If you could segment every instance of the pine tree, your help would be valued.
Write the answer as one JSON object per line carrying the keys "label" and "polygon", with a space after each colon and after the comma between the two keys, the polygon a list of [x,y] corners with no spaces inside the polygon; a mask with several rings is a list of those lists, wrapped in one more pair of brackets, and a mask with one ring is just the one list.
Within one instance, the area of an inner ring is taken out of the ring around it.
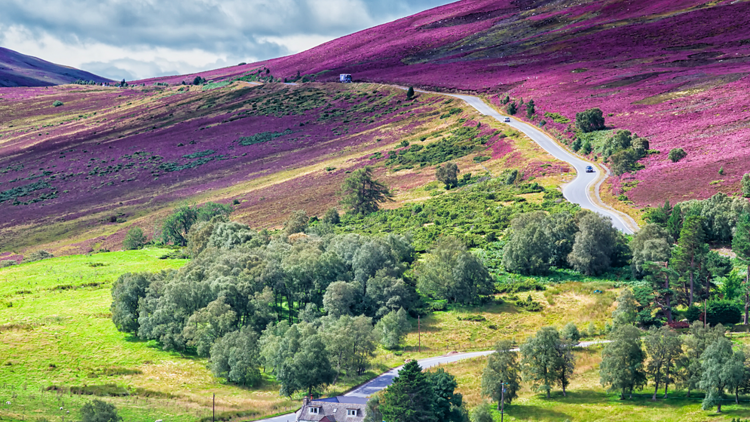
{"label": "pine tree", "polygon": [[518,110],[518,107],[516,103],[514,102],[513,102],[508,105],[507,110],[508,114],[511,115],[511,116],[516,114]]}
{"label": "pine tree", "polygon": [[433,388],[426,374],[422,370],[417,361],[410,361],[400,370],[398,375],[381,396],[379,409],[385,421],[392,422],[437,422],[438,418],[434,411],[436,399]]}
{"label": "pine tree", "polygon": [[354,171],[350,177],[345,180],[342,189],[343,198],[341,203],[349,207],[352,213],[362,215],[366,215],[379,210],[379,203],[393,200],[393,195],[388,186],[373,179],[373,172],[370,166]]}
{"label": "pine tree", "polygon": [[527,113],[527,117],[530,119],[534,116],[535,112],[535,104],[533,99],[530,99],[526,106]]}
{"label": "pine tree", "polygon": [[645,359],[645,353],[642,348],[640,334],[640,330],[631,325],[622,325],[613,331],[611,337],[612,342],[606,345],[602,353],[602,362],[600,368],[600,381],[603,386],[607,386],[611,390],[619,390],[621,400],[625,399],[625,394],[629,394],[631,399],[633,390],[645,386],[646,378],[643,368],[643,363]]}
{"label": "pine tree", "polygon": [[666,223],[667,230],[672,238],[675,242],[679,237],[683,222],[682,217],[682,213],[680,204],[676,204],[672,210]]}
{"label": "pine tree", "polygon": [[[509,405],[517,397],[517,393],[520,388],[520,382],[518,356],[518,352],[512,350],[513,347],[511,342],[507,340],[501,340],[496,345],[495,352],[488,357],[487,365],[483,370],[481,387],[483,396],[488,396],[493,400],[497,402],[497,409],[500,411],[501,401],[504,398],[505,403]],[[502,388],[506,391],[502,394]]]}
{"label": "pine tree", "polygon": [[743,322],[747,327],[748,322],[750,303],[750,213],[744,212],[740,215],[732,242],[732,251],[737,254],[738,260],[747,266],[748,271],[746,276],[744,288],[744,298],[745,302],[744,311],[744,318]]}
{"label": "pine tree", "polygon": [[742,178],[742,191],[743,197],[748,198],[750,198],[750,174],[744,174]]}
{"label": "pine tree", "polygon": [[409,87],[408,91],[407,92],[407,100],[410,100],[414,98],[415,92],[413,87]]}
{"label": "pine tree", "polygon": [[687,287],[687,305],[692,306],[694,302],[695,279],[703,266],[708,250],[702,225],[704,219],[700,216],[690,215],[685,220],[679,236],[678,245],[675,249],[672,256],[671,265],[675,270],[681,274],[683,281],[687,280],[689,284]]}

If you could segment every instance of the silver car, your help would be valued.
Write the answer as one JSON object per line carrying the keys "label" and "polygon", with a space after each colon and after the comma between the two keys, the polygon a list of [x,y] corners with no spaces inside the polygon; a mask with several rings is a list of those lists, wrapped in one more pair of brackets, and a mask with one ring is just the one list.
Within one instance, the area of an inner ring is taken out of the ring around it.
{"label": "silver car", "polygon": [[506,123],[510,123],[511,121],[512,120],[508,117],[505,117],[504,122]]}

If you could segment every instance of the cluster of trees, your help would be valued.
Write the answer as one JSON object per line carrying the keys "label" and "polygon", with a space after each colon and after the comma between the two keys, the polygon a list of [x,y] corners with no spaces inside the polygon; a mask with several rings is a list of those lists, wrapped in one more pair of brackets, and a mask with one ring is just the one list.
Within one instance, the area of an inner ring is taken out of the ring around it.
{"label": "cluster of trees", "polygon": [[[274,373],[282,386],[282,393],[287,394],[334,382],[340,374],[361,374],[366,368],[378,343],[389,349],[398,348],[411,326],[407,314],[418,312],[425,307],[415,288],[435,298],[463,304],[475,303],[481,296],[493,293],[494,281],[480,260],[466,249],[463,243],[452,237],[441,238],[419,264],[414,264],[414,249],[409,238],[392,234],[380,237],[351,234],[334,235],[329,227],[340,223],[338,211],[333,209],[313,225],[304,211],[295,212],[280,233],[257,232],[242,224],[227,220],[229,208],[214,203],[201,207],[181,207],[164,224],[177,242],[185,241],[187,253],[194,258],[180,270],[155,274],[124,274],[113,285],[112,319],[118,329],[146,339],[159,341],[164,348],[210,357],[213,373],[238,384],[253,385],[260,380],[260,368]],[[328,357],[305,370],[324,350]]]}
{"label": "cluster of trees", "polygon": [[575,361],[572,350],[578,343],[581,336],[575,324],[570,323],[560,331],[553,327],[545,327],[541,329],[518,348],[514,349],[511,342],[506,340],[497,343],[495,353],[491,354],[483,371],[481,384],[482,394],[497,402],[499,411],[503,399],[508,406],[516,398],[521,387],[522,380],[530,384],[534,391],[545,392],[549,399],[553,387],[560,386],[564,397],[575,367]]}
{"label": "cluster of trees", "polygon": [[367,404],[364,422],[463,422],[468,418],[461,393],[455,393],[458,384],[453,375],[447,373],[442,369],[432,372],[424,373],[417,361],[410,361],[400,370],[398,375],[393,382],[385,391],[370,398]]}
{"label": "cluster of trees", "polygon": [[[630,304],[632,294],[626,289],[618,300],[618,307],[613,316],[615,324],[610,334],[610,342],[603,348],[599,382],[611,391],[619,392],[623,400],[628,396],[632,398],[633,391],[645,388],[650,382],[654,389],[652,399],[656,401],[660,388],[667,399],[670,386],[677,385],[687,390],[688,397],[696,390],[705,391],[704,410],[716,406],[721,412],[721,403],[727,392],[732,393],[737,403],[741,392],[750,392],[750,368],[744,351],[738,347],[735,351],[722,325],[710,326],[696,321],[691,327],[688,335],[680,336],[668,326],[651,327],[643,337],[642,331],[633,325],[636,316]],[[497,402],[499,411],[502,399],[507,406],[516,398],[522,382],[529,383],[534,391],[545,392],[549,399],[551,389],[559,385],[564,396],[575,366],[572,350],[581,336],[575,324],[570,323],[559,332],[553,327],[544,327],[515,350],[509,341],[498,342],[495,353],[490,355],[482,376],[482,394]]]}
{"label": "cluster of trees", "polygon": [[511,222],[512,233],[504,249],[503,265],[507,271],[527,275],[544,275],[553,267],[571,267],[582,273],[589,275],[598,275],[613,267],[625,265],[629,256],[626,238],[613,227],[609,219],[589,211],[581,211],[575,214],[563,212],[549,215],[542,211],[520,215]]}
{"label": "cluster of trees", "polygon": [[641,138],[626,130],[618,130],[615,135],[607,140],[604,145],[602,151],[603,157],[611,162],[611,169],[617,176],[635,170],[637,161],[647,156],[650,146],[649,141],[645,138]]}
{"label": "cluster of trees", "polygon": [[615,314],[615,327],[610,336],[612,342],[606,345],[602,354],[603,359],[600,371],[601,383],[612,391],[619,391],[622,399],[631,395],[635,389],[643,389],[650,380],[654,388],[652,399],[656,400],[660,387],[664,392],[663,398],[667,398],[670,385],[678,385],[687,390],[688,398],[694,389],[706,392],[702,408],[707,409],[717,406],[719,412],[726,392],[733,393],[738,404],[740,392],[750,392],[750,369],[747,365],[745,352],[740,348],[733,350],[733,344],[725,335],[725,330],[721,324],[713,326],[697,321],[692,324],[688,335],[680,336],[668,326],[651,327],[643,339],[641,330],[631,324],[636,321],[628,296],[632,295],[626,289],[618,300],[618,309]]}
{"label": "cluster of trees", "polygon": [[[730,198],[723,194],[718,194],[704,201],[694,200],[672,206],[668,203],[649,212],[647,218],[650,222],[634,238],[630,245],[633,255],[631,265],[635,276],[642,280],[634,285],[634,292],[643,309],[639,314],[639,323],[646,325],[664,320],[673,322],[673,307],[680,305],[691,307],[704,301],[709,301],[713,312],[708,313],[709,323],[737,323],[740,317],[739,301],[744,302],[744,323],[747,323],[750,300],[750,287],[745,279],[743,283],[738,272],[734,269],[730,258],[709,249],[710,242],[730,244],[739,261],[750,265],[750,205],[742,198]],[[690,319],[701,317],[701,311],[697,307],[687,310]],[[719,313],[718,308],[727,309]]]}

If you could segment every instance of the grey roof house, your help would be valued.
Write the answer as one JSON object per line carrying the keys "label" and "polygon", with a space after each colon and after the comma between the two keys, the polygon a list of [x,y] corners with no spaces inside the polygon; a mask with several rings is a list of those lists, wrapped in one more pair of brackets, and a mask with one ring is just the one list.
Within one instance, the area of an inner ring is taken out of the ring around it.
{"label": "grey roof house", "polygon": [[297,422],[359,422],[363,421],[365,414],[365,409],[368,398],[339,396],[330,398],[312,399],[304,398],[302,407],[297,414]]}

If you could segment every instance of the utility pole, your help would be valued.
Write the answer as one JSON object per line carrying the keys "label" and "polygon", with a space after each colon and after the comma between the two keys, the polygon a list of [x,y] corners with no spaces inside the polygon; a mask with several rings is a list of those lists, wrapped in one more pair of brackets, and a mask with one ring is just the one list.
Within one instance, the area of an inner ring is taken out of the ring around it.
{"label": "utility pole", "polygon": [[501,422],[503,422],[504,418],[504,399],[505,387],[506,383],[502,382],[504,383],[501,383]]}
{"label": "utility pole", "polygon": [[213,394],[212,403],[212,422],[215,422],[215,393]]}
{"label": "utility pole", "polygon": [[419,347],[418,345],[420,354],[421,352],[421,328],[420,317],[418,314],[418,327]]}

